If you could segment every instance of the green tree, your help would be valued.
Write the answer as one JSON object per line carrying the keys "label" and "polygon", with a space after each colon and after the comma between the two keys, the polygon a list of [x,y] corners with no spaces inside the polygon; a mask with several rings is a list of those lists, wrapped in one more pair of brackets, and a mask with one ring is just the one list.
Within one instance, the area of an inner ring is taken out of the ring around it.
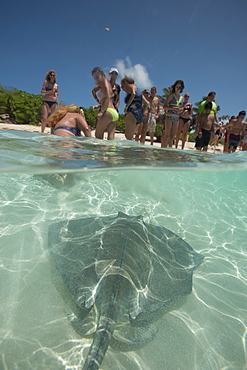
{"label": "green tree", "polygon": [[37,125],[41,120],[41,115],[43,98],[42,95],[38,95],[30,94],[15,88],[7,88],[7,89],[0,85],[0,114],[9,114],[10,119],[13,123],[22,124],[32,124]]}
{"label": "green tree", "polygon": [[91,128],[91,129],[95,129],[96,128],[97,120],[97,114],[100,112],[96,110],[95,111],[92,107],[88,108],[84,108],[83,106],[83,109],[85,116],[87,122]]}
{"label": "green tree", "polygon": [[165,104],[164,103],[167,98],[172,92],[172,88],[171,86],[167,88],[164,88],[162,89],[163,93],[163,95],[157,95],[157,96],[159,99],[161,104]]}
{"label": "green tree", "polygon": [[220,119],[218,120],[223,121],[229,121],[230,120],[230,116],[228,115],[224,115],[218,118]]}

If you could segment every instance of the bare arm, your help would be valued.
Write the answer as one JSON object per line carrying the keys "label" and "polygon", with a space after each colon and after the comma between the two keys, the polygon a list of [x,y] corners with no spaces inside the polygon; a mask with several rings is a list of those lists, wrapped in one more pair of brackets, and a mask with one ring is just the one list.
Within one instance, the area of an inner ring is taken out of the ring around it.
{"label": "bare arm", "polygon": [[226,127],[224,127],[227,132],[233,125],[230,121],[224,126]]}
{"label": "bare arm", "polygon": [[160,109],[159,99],[157,97],[157,110],[156,114],[157,118],[159,117]]}
{"label": "bare arm", "polygon": [[91,137],[91,131],[84,117],[79,114],[78,115],[76,118],[76,122],[79,129],[84,132],[85,137]]}
{"label": "bare arm", "polygon": [[101,116],[106,110],[109,106],[109,104],[112,98],[112,89],[110,84],[106,77],[101,76],[104,78],[103,83],[103,93],[105,90],[105,96],[101,101],[101,105],[100,112],[98,116]]}
{"label": "bare arm", "polygon": [[98,86],[92,89],[92,94],[95,100],[99,103],[100,102],[98,98],[96,93],[100,90],[100,87]]}
{"label": "bare arm", "polygon": [[193,106],[190,102],[190,108],[191,108],[189,116],[190,120],[191,119],[193,115]]}
{"label": "bare arm", "polygon": [[214,115],[215,117],[215,121],[218,123],[219,122],[218,115],[216,112]]}
{"label": "bare arm", "polygon": [[120,90],[119,90],[115,104],[115,108],[116,106],[117,110],[120,104]]}
{"label": "bare arm", "polygon": [[165,112],[169,110],[170,109],[179,111],[180,110],[182,109],[179,107],[170,107],[169,105],[171,101],[173,98],[173,94],[170,94],[166,99],[163,106],[164,108],[164,110]]}
{"label": "bare arm", "polygon": [[[173,96],[171,93],[166,99],[163,106],[165,112],[170,109],[171,109],[171,107],[169,105],[173,97]],[[175,108],[173,107],[172,107],[173,110]]]}
{"label": "bare arm", "polygon": [[150,104],[148,100],[146,99],[144,95],[142,95],[142,98],[145,104],[149,106]]}
{"label": "bare arm", "polygon": [[130,105],[134,99],[136,94],[136,88],[134,84],[132,87],[131,85],[131,95],[127,103],[126,102],[125,110],[127,110],[127,109]]}
{"label": "bare arm", "polygon": [[42,86],[41,90],[41,94],[44,95],[51,95],[55,93],[51,90],[47,91],[45,90],[47,86],[48,82],[47,84],[47,80],[45,80]]}
{"label": "bare arm", "polygon": [[243,122],[242,129],[242,138],[246,137],[245,136],[245,133],[247,126],[246,122]]}
{"label": "bare arm", "polygon": [[42,86],[41,93],[43,95],[51,95],[56,96],[54,95],[58,96],[58,85],[56,85],[57,89],[56,88],[56,93],[53,89],[51,90],[46,91],[45,89],[46,89],[48,84],[47,80],[45,80]]}
{"label": "bare arm", "polygon": [[56,83],[56,88],[55,95],[58,100],[59,94],[58,85]]}

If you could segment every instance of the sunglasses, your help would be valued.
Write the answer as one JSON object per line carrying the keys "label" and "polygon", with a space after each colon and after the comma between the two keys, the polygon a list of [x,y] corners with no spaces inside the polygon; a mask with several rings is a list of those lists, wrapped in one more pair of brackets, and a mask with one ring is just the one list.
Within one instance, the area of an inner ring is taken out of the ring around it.
{"label": "sunglasses", "polygon": [[55,74],[50,74],[51,77],[55,77]]}
{"label": "sunglasses", "polygon": [[109,74],[114,75],[118,75],[118,73],[116,72],[112,72]]}
{"label": "sunglasses", "polygon": [[188,95],[184,95],[184,97],[189,97],[187,98],[191,97]]}

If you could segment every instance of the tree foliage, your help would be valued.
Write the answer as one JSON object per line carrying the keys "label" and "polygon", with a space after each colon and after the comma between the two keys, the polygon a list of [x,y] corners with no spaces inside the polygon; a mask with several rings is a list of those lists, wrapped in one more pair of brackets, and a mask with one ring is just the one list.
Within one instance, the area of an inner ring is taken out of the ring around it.
{"label": "tree foliage", "polygon": [[159,99],[161,104],[165,104],[164,103],[167,98],[172,92],[172,86],[169,87],[161,89],[163,90],[163,95],[157,95],[157,96]]}
{"label": "tree foliage", "polygon": [[0,85],[0,114],[9,114],[10,119],[13,123],[22,124],[29,124],[38,125],[41,120],[42,116],[42,105],[43,99],[42,95],[38,94],[39,95],[30,94],[15,88],[5,88]]}

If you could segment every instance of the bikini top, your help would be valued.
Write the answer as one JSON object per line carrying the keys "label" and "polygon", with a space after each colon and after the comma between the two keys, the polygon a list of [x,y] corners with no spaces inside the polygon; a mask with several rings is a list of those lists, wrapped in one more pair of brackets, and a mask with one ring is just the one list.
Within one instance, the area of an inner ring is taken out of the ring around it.
{"label": "bikini top", "polygon": [[[182,103],[182,101],[183,97],[181,96],[180,95],[178,99],[174,93],[173,96],[173,97],[169,104],[169,107],[181,107]],[[179,116],[179,112],[175,110],[171,109],[170,108],[167,112],[168,114],[177,115]]]}
{"label": "bikini top", "polygon": [[[56,83],[52,84],[51,83],[47,81],[46,80],[47,84],[47,87],[46,85],[45,91],[51,91],[52,90],[57,91],[57,84]],[[51,86],[52,85],[52,88]]]}
{"label": "bikini top", "polygon": [[187,103],[184,107],[184,111],[188,110],[186,111],[191,112],[191,107],[190,103]]}

